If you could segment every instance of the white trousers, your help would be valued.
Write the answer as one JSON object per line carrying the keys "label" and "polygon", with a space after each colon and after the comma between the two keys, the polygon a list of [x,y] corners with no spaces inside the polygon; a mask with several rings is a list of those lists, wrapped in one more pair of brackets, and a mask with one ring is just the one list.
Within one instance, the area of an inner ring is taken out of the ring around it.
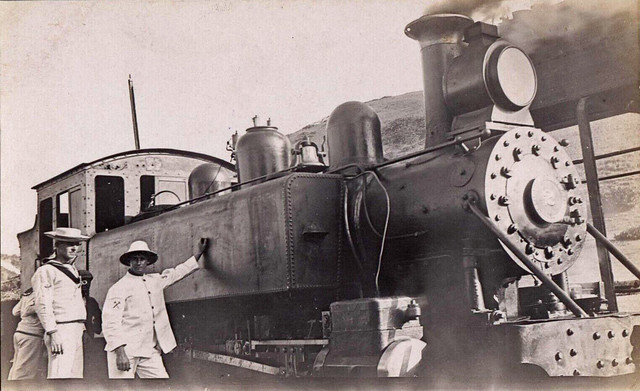
{"label": "white trousers", "polygon": [[13,363],[8,376],[8,380],[17,380],[32,379],[36,378],[40,375],[40,371],[44,369],[44,358],[45,348],[42,337],[38,337],[16,332],[13,337],[14,349]]}
{"label": "white trousers", "polygon": [[62,339],[63,354],[52,354],[51,349],[51,336],[45,336],[45,344],[47,349],[48,359],[48,379],[83,378],[83,347],[82,336],[84,329],[84,324],[80,323],[70,323],[66,324],[57,324],[57,335]]}
{"label": "white trousers", "polygon": [[117,367],[117,354],[113,351],[108,351],[107,356],[109,379],[134,379],[136,374],[142,379],[159,378],[170,378],[164,366],[160,351],[154,348],[151,357],[129,357],[130,367],[130,371],[120,371]]}

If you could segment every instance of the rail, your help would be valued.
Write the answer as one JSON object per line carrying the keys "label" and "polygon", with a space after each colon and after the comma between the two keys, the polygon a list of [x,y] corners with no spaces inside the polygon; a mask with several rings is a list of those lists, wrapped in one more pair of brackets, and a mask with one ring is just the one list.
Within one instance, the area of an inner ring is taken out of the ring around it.
{"label": "rail", "polygon": [[194,359],[212,362],[220,364],[232,366],[252,371],[273,375],[285,375],[286,371],[282,368],[276,367],[237,357],[220,354],[201,351],[194,349],[190,351],[190,357]]}
{"label": "rail", "polygon": [[[607,176],[600,177],[597,179],[601,182],[607,180],[616,179],[631,176],[640,174],[640,170],[634,170],[636,171],[631,171],[623,173],[609,175]],[[587,181],[582,179],[581,183],[587,183]]]}
{"label": "rail", "polygon": [[[599,160],[607,158],[631,153],[633,152],[640,151],[640,146],[636,147],[612,152],[604,154],[594,156],[594,160]],[[584,159],[577,159],[572,162],[575,165],[580,164],[584,162]]]}
{"label": "rail", "polygon": [[372,169],[376,170],[383,167],[404,161],[448,147],[461,144],[467,141],[475,140],[481,138],[481,136],[486,135],[486,130],[485,130],[473,135],[465,137],[457,136],[453,139],[449,141],[406,155],[393,159],[383,162],[373,166]]}
{"label": "rail", "polygon": [[609,252],[633,274],[640,280],[640,270],[610,241],[591,224],[587,222],[587,232],[593,236],[596,240],[604,245]]}

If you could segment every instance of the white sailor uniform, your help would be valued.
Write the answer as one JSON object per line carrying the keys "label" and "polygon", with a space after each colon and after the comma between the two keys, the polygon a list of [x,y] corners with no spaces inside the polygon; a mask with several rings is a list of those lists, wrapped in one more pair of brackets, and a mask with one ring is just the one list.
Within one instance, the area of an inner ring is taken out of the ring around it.
{"label": "white sailor uniform", "polygon": [[[52,260],[36,270],[31,280],[34,291],[35,299],[35,310],[46,333],[45,340],[48,356],[48,378],[83,378],[83,356],[82,335],[86,318],[86,311],[81,292],[81,284],[73,281],[53,265],[67,269],[71,274],[79,279],[78,271],[74,265],[65,264]],[[63,354],[52,354],[49,335],[55,331],[62,341],[63,349]]]}
{"label": "white sailor uniform", "polygon": [[18,324],[13,338],[14,348],[13,364],[8,376],[8,380],[16,380],[33,379],[38,377],[40,372],[44,367],[45,347],[43,341],[44,330],[39,320],[35,311],[35,296],[30,288],[22,296],[20,300],[13,308],[12,314],[21,318]]}

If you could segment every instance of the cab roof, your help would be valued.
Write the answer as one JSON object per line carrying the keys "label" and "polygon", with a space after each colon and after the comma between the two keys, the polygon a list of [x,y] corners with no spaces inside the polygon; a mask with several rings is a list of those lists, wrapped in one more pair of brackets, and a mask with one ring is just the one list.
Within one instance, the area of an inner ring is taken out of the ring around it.
{"label": "cab roof", "polygon": [[218,164],[223,167],[232,171],[235,171],[235,166],[229,162],[213,156],[205,154],[183,150],[160,148],[153,149],[147,149],[133,150],[122,152],[104,157],[88,163],[82,163],[47,180],[32,187],[35,190],[39,190],[48,185],[61,179],[90,168],[95,165],[120,158],[143,155],[167,155],[188,157],[200,159]]}

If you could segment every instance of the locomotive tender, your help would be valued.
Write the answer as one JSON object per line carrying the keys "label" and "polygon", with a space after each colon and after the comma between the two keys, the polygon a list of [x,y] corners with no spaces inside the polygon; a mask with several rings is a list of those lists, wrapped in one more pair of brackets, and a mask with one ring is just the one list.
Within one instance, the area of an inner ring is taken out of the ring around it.
{"label": "locomotive tender", "polygon": [[613,376],[635,373],[640,354],[640,315],[609,311],[598,289],[579,290],[567,280],[567,270],[578,262],[587,233],[597,234],[586,222],[587,210],[579,195],[582,184],[563,144],[536,127],[529,111],[537,89],[536,73],[528,56],[516,46],[499,38],[497,28],[459,15],[422,16],[407,26],[404,33],[420,42],[424,72],[426,149],[394,160],[384,160],[378,114],[360,102],[348,102],[333,110],[327,125],[329,165],[319,158],[316,145],[306,140],[293,148],[276,127],[254,125],[235,144],[236,167],[210,156],[175,150],[135,150],[83,164],[36,186],[39,204],[35,228],[21,234],[22,286],[27,288],[38,259],[49,254],[53,246],[42,233],[58,226],[73,226],[93,235],[77,262],[94,274],[92,294],[101,304],[109,287],[126,272],[117,259],[133,240],[146,240],[160,255],[157,268],[174,267],[191,253],[195,237],[210,237],[213,243],[206,254],[207,267],[166,290],[166,298],[179,344],[191,357],[272,374],[327,376],[440,376],[457,372],[496,374],[532,373],[553,376]]}

